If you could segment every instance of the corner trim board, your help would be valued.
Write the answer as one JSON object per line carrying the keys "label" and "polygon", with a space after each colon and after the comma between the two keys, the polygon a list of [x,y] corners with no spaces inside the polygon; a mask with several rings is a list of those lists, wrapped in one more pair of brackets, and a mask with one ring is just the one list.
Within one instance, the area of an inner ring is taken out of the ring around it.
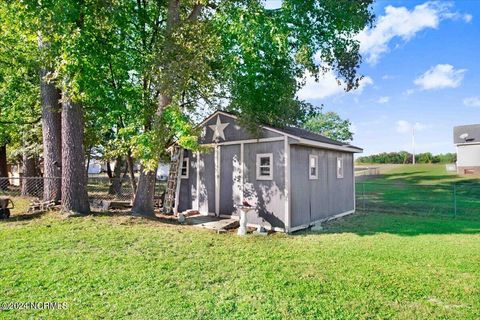
{"label": "corner trim board", "polygon": [[200,208],[200,166],[200,152],[197,151],[196,154],[196,203],[197,209],[199,212]]}
{"label": "corner trim board", "polygon": [[290,170],[290,146],[288,142],[288,138],[286,135],[284,138],[284,146],[285,168],[285,173],[284,171],[285,179],[285,188],[284,192],[285,200],[285,228],[287,233],[291,232],[291,207],[290,209],[291,201],[291,196],[290,191],[291,187]]}

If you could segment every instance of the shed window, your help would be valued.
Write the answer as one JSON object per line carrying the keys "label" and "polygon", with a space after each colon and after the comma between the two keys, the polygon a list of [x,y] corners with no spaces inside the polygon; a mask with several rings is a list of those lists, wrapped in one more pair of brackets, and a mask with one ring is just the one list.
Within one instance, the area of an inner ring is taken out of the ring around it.
{"label": "shed window", "polygon": [[180,172],[180,177],[183,179],[188,179],[189,177],[189,158],[187,157],[188,158],[183,158],[182,167],[181,165]]}
{"label": "shed window", "polygon": [[256,172],[257,180],[272,180],[273,176],[272,172],[273,170],[273,155],[274,154],[271,153],[267,154],[257,154],[256,159]]}
{"label": "shed window", "polygon": [[343,162],[343,158],[339,157],[338,159],[337,157],[337,178],[339,178],[339,179],[344,177],[344,171]]}
{"label": "shed window", "polygon": [[309,155],[309,179],[312,180],[318,179],[318,156],[316,155]]}

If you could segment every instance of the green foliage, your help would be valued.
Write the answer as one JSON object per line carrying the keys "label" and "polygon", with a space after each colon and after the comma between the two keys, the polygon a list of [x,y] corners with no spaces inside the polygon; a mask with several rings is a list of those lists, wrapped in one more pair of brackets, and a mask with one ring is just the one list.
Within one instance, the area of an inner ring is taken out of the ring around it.
{"label": "green foliage", "polygon": [[355,34],[371,23],[373,17],[369,9],[370,1],[313,1],[285,0],[279,10],[266,10],[260,1],[229,2],[225,0],[219,8],[212,22],[221,38],[222,49],[219,62],[221,85],[225,90],[228,103],[228,110],[238,113],[245,124],[251,128],[260,123],[279,125],[294,124],[309,111],[309,106],[296,98],[296,92],[303,84],[303,80],[307,71],[316,77],[329,70],[334,70],[347,84],[348,89],[356,88],[360,78],[355,74],[361,58],[358,52],[358,43],[355,39]]}
{"label": "green foliage", "polygon": [[[412,163],[413,158],[412,154],[404,151],[397,152],[383,153],[367,156],[363,156],[356,159],[357,163],[366,163],[389,164],[403,164]],[[455,163],[457,157],[455,153],[450,153],[434,155],[429,152],[425,153],[420,153],[415,155],[416,163],[440,163],[444,164]]]}
{"label": "green foliage", "polygon": [[37,62],[36,57],[38,53],[36,39],[36,34],[25,28],[25,21],[20,9],[24,6],[19,2],[1,2],[0,7],[0,20],[2,24],[0,31],[0,84],[0,144],[9,143],[9,155],[13,161],[24,152],[30,155],[40,155],[41,149],[40,107],[39,103],[40,95]]}
{"label": "green foliage", "polygon": [[351,122],[347,119],[341,119],[337,113],[333,112],[319,112],[306,119],[306,120],[302,125],[302,127],[310,131],[318,133],[335,140],[343,142],[347,142],[353,140],[353,133],[351,130]]}
{"label": "green foliage", "polygon": [[[0,49],[0,61],[11,61],[5,56],[21,57],[23,65],[28,69],[29,85],[22,97],[35,100],[29,107],[38,109],[38,71],[41,66],[51,71],[46,80],[55,83],[67,97],[83,105],[85,116],[85,146],[89,149],[94,146],[103,158],[111,158],[131,151],[150,168],[156,160],[174,140],[184,147],[195,149],[197,132],[190,117],[206,107],[226,109],[238,113],[242,122],[254,131],[259,123],[280,125],[295,124],[311,112],[311,106],[295,97],[307,71],[316,76],[330,69],[334,70],[350,89],[358,85],[357,69],[361,60],[355,35],[373,20],[370,5],[372,0],[352,1],[314,1],[284,0],[281,10],[266,10],[261,0],[211,1],[142,1],[120,0],[101,1],[93,0],[3,1],[2,6],[10,32],[1,42],[10,45]],[[37,47],[38,36],[44,45],[40,51]],[[22,112],[14,112],[18,118],[26,119]],[[159,108],[159,97],[168,102]],[[14,81],[6,80],[4,84],[12,85]],[[17,50],[28,54],[18,56]],[[21,64],[16,62],[14,70]]]}

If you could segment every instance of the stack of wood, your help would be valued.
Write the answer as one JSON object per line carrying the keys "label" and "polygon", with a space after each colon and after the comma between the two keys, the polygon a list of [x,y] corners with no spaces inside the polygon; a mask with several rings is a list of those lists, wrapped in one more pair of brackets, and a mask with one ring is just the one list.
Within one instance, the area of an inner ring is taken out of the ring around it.
{"label": "stack of wood", "polygon": [[49,201],[45,201],[35,200],[30,203],[28,209],[28,213],[42,212],[45,211],[53,210],[56,204],[54,200]]}

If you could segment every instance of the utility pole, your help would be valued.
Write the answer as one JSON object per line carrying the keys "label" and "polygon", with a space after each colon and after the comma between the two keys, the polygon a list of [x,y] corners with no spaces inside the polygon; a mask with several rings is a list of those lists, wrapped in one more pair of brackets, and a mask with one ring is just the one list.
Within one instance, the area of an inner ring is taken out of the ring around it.
{"label": "utility pole", "polygon": [[413,151],[412,164],[414,165],[416,164],[415,153],[415,124],[413,124],[412,129],[412,147]]}

